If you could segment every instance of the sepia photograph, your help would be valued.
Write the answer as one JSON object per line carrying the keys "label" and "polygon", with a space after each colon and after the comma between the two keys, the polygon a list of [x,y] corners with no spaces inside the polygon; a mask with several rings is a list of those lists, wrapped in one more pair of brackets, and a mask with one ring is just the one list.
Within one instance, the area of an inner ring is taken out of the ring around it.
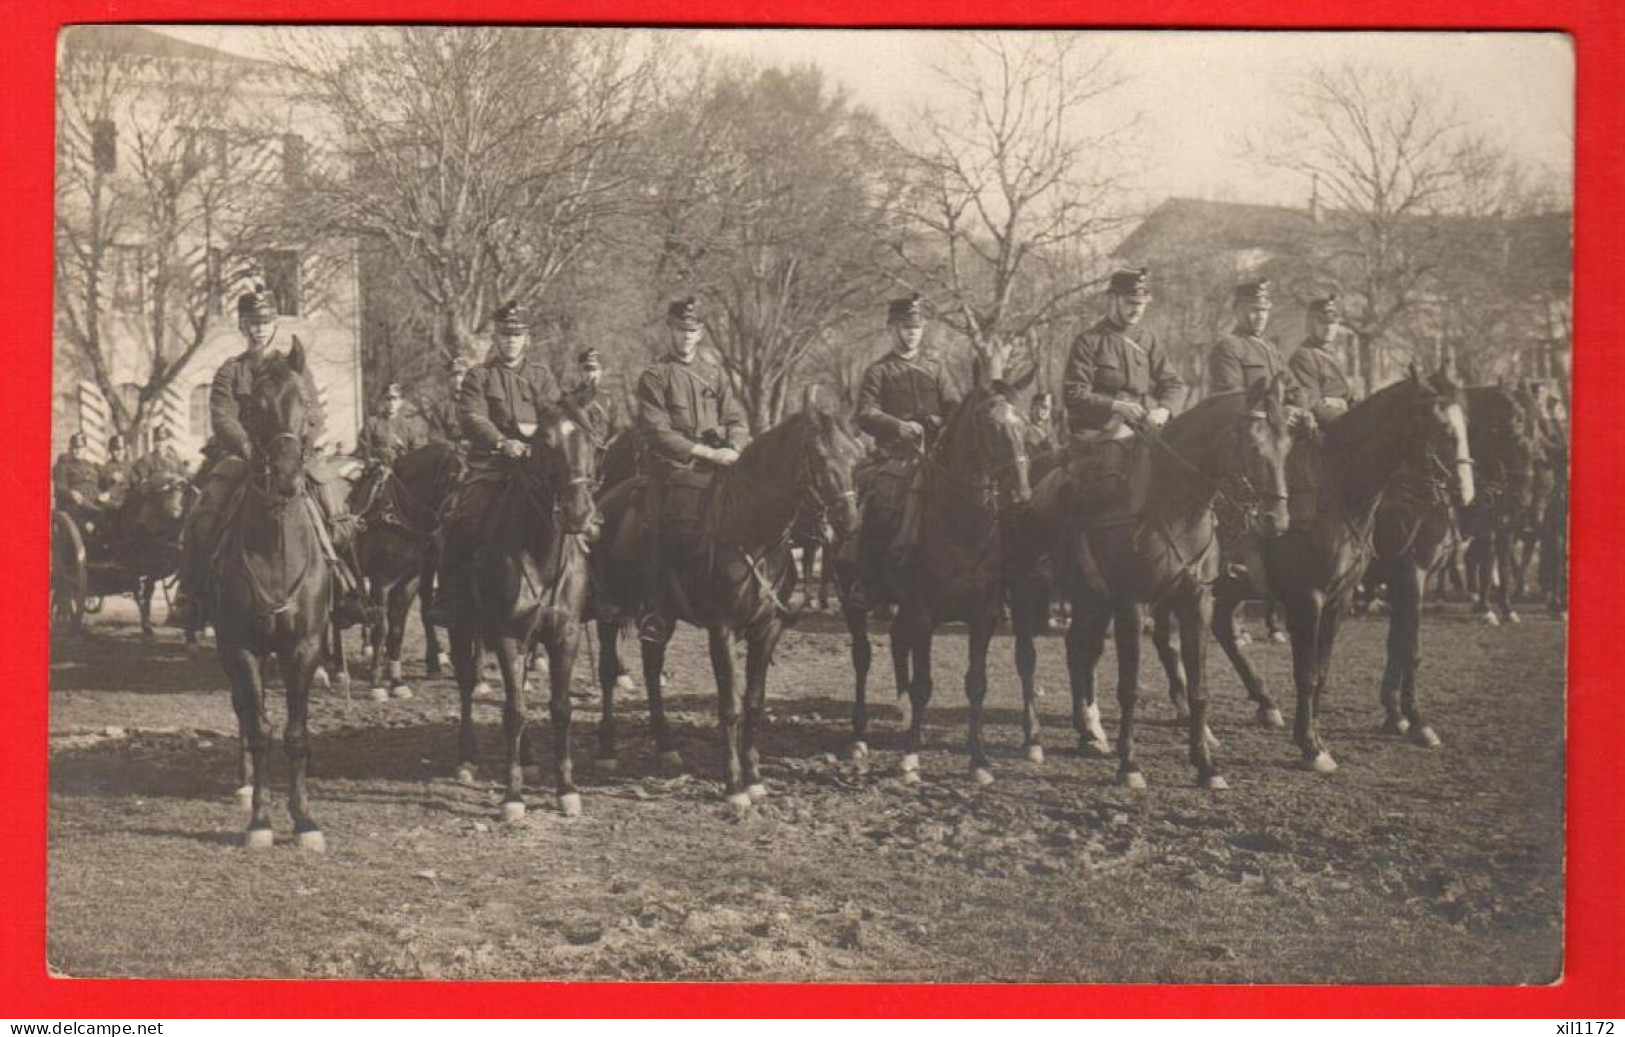
{"label": "sepia photograph", "polygon": [[451,25],[83,24],[57,33],[51,355],[46,969],[58,978],[1543,986],[1563,979],[1576,65],[1572,37],[1560,32],[655,28]]}

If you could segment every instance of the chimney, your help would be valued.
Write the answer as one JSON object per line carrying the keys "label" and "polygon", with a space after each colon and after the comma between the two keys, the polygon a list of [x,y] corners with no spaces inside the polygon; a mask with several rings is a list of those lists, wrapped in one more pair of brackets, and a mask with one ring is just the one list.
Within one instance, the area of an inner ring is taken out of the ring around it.
{"label": "chimney", "polygon": [[1308,211],[1311,221],[1317,224],[1321,222],[1322,216],[1318,190],[1319,175],[1315,172],[1312,176],[1312,186],[1308,206]]}

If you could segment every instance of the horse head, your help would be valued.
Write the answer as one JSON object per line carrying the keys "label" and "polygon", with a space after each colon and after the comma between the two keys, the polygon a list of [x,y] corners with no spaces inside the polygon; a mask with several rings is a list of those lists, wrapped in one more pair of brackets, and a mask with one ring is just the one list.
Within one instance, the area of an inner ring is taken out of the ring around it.
{"label": "horse head", "polygon": [[1514,510],[1527,513],[1532,506],[1535,487],[1535,470],[1542,453],[1538,426],[1532,419],[1525,402],[1503,384],[1469,392],[1469,440],[1474,462],[1487,486],[1490,479],[1498,480],[1500,491],[1507,495]]}
{"label": "horse head", "polygon": [[241,420],[252,444],[255,462],[266,475],[269,488],[274,494],[285,499],[292,499],[301,489],[305,456],[309,449],[309,402],[305,394],[306,356],[302,345],[296,337],[287,356],[272,355],[262,360],[255,372],[254,385]]}
{"label": "horse head", "polygon": [[1413,365],[1408,376],[1416,391],[1416,406],[1411,439],[1425,451],[1433,466],[1446,472],[1454,502],[1460,506],[1470,505],[1475,497],[1474,465],[1469,442],[1464,391],[1457,381],[1451,362],[1446,360],[1433,372],[1425,376]]}
{"label": "horse head", "polygon": [[1024,422],[1008,392],[997,384],[994,388],[974,390],[953,414],[935,453],[940,453],[943,465],[956,472],[978,472],[993,483],[1000,508],[1027,506],[1032,500]]}
{"label": "horse head", "polygon": [[136,487],[129,499],[134,508],[133,528],[155,534],[163,534],[170,531],[178,531],[197,493],[196,489],[186,477],[177,475],[152,478]]}
{"label": "horse head", "polygon": [[1287,457],[1292,447],[1292,427],[1285,401],[1284,374],[1278,374],[1271,379],[1258,381],[1248,389],[1241,412],[1231,427],[1226,448],[1219,450],[1219,482],[1229,496],[1244,501],[1244,506],[1257,517],[1259,531],[1266,536],[1276,536],[1286,532],[1290,523],[1286,466]]}
{"label": "horse head", "polygon": [[816,516],[821,527],[826,524],[833,527],[836,540],[856,534],[860,519],[852,472],[861,453],[856,441],[834,416],[818,407],[810,395],[802,415],[810,424],[809,433],[803,438],[800,476],[797,481],[802,498],[799,505],[804,514]]}
{"label": "horse head", "polygon": [[594,496],[596,481],[597,448],[584,426],[563,409],[556,409],[544,415],[531,441],[530,467],[532,476],[551,490],[555,512],[559,517],[564,532],[578,534],[590,532],[598,519]]}

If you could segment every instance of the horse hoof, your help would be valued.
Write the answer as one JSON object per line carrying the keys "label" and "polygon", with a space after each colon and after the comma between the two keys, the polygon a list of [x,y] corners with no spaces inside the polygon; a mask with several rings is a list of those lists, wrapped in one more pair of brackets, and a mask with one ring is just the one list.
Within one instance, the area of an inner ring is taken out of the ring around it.
{"label": "horse hoof", "polygon": [[526,805],[519,801],[505,801],[501,807],[501,818],[504,823],[515,823],[524,819],[526,812]]}
{"label": "horse hoof", "polygon": [[491,694],[491,686],[486,680],[479,680],[472,689],[472,697],[477,698],[488,698]]}
{"label": "horse hoof", "polygon": [[341,673],[334,679],[334,685],[342,691],[346,691],[350,688],[352,681],[348,673]]}
{"label": "horse hoof", "polygon": [[1249,633],[1242,631],[1236,633],[1235,642],[1238,647],[1246,647],[1251,645],[1252,639]]}
{"label": "horse hoof", "polygon": [[1101,738],[1086,738],[1080,740],[1080,755],[1087,757],[1103,757],[1111,755],[1112,751],[1109,742]]}
{"label": "horse hoof", "polygon": [[726,802],[727,808],[737,816],[743,816],[749,813],[753,805],[751,797],[744,791],[727,795]]}
{"label": "horse hoof", "polygon": [[617,773],[619,769],[618,759],[615,757],[605,757],[595,760],[594,766],[598,773],[606,775],[612,775]]}
{"label": "horse hoof", "polygon": [[972,778],[975,784],[982,787],[989,786],[995,782],[995,778],[991,771],[983,767],[974,767],[972,770]]}
{"label": "horse hoof", "polygon": [[372,702],[377,703],[384,703],[388,702],[390,697],[387,687],[377,686],[369,689],[369,697]]}
{"label": "horse hoof", "polygon": [[1311,767],[1317,774],[1331,774],[1337,770],[1337,763],[1329,752],[1321,751],[1311,760]]}
{"label": "horse hoof", "polygon": [[269,828],[254,828],[247,831],[244,842],[244,849],[250,851],[260,851],[270,849],[274,842],[274,831]]}
{"label": "horse hoof", "polygon": [[310,830],[298,833],[296,837],[296,845],[300,851],[313,853],[325,853],[326,847],[324,833],[319,830]]}
{"label": "horse hoof", "polygon": [[1257,713],[1262,726],[1271,729],[1279,729],[1284,727],[1284,718],[1280,709],[1276,707],[1261,707]]}
{"label": "horse hoof", "polygon": [[1221,775],[1215,774],[1209,776],[1201,781],[1200,787],[1212,791],[1222,791],[1230,789],[1228,783]]}
{"label": "horse hoof", "polygon": [[1498,627],[1500,624],[1500,619],[1494,612],[1488,611],[1481,615],[1481,619],[1484,624],[1493,627]]}
{"label": "horse hoof", "polygon": [[629,674],[622,674],[615,679],[614,684],[615,690],[623,692],[630,692],[635,690],[636,685],[632,678]]}
{"label": "horse hoof", "polygon": [[1119,773],[1119,783],[1122,787],[1133,790],[1142,790],[1147,788],[1147,782],[1142,772],[1136,770]]}
{"label": "horse hoof", "polygon": [[560,795],[558,801],[561,813],[566,817],[579,817],[582,812],[582,801],[579,793],[572,792]]}
{"label": "horse hoof", "polygon": [[1027,747],[1026,752],[1026,758],[1030,763],[1037,764],[1042,764],[1044,761],[1044,751],[1041,745],[1034,744]]}
{"label": "horse hoof", "polygon": [[857,741],[852,744],[850,751],[850,757],[853,761],[866,759],[869,755],[869,750],[865,742],[861,741]]}
{"label": "horse hoof", "polygon": [[1424,724],[1417,728],[1412,736],[1415,743],[1425,748],[1437,748],[1441,746],[1441,740],[1431,726]]}
{"label": "horse hoof", "polygon": [[477,780],[477,769],[475,765],[470,763],[462,764],[457,768],[455,778],[460,784],[469,785],[475,784]]}
{"label": "horse hoof", "polygon": [[325,691],[331,689],[331,679],[324,667],[317,667],[313,673],[312,682],[312,686],[317,689]]}
{"label": "horse hoof", "polygon": [[1521,624],[1521,616],[1515,611],[1509,611],[1506,617],[1507,622],[1514,625]]}
{"label": "horse hoof", "polygon": [[761,781],[748,786],[745,792],[752,803],[756,803],[766,799],[770,794],[768,789]]}
{"label": "horse hoof", "polygon": [[244,785],[235,790],[235,798],[241,808],[247,810],[251,808],[253,791],[252,785]]}
{"label": "horse hoof", "polygon": [[661,753],[659,758],[662,765],[667,768],[681,771],[684,766],[684,761],[679,751],[675,750],[668,750]]}
{"label": "horse hoof", "polygon": [[1269,640],[1274,643],[1281,644],[1287,643],[1289,639],[1286,633],[1282,631],[1276,630],[1269,633]]}
{"label": "horse hoof", "polygon": [[392,686],[389,690],[389,695],[396,699],[405,700],[413,698],[413,692],[410,686],[403,684]]}

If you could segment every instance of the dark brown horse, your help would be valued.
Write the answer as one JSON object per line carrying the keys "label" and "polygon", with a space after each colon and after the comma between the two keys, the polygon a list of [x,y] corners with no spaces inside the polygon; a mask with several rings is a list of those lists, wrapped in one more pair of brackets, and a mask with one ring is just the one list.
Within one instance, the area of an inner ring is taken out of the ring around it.
{"label": "dark brown horse", "polygon": [[1211,396],[1169,423],[1148,445],[1150,470],[1145,505],[1125,520],[1061,524],[1074,536],[1086,536],[1099,570],[1098,582],[1082,573],[1069,555],[1063,574],[1074,606],[1066,643],[1073,702],[1073,720],[1083,751],[1105,751],[1095,698],[1094,675],[1109,625],[1114,625],[1119,671],[1118,781],[1130,788],[1144,787],[1145,780],[1135,757],[1133,740],[1144,604],[1169,612],[1178,620],[1181,642],[1179,654],[1189,701],[1189,745],[1199,787],[1227,788],[1213,755],[1215,744],[1208,727],[1205,673],[1206,640],[1213,611],[1212,586],[1220,570],[1216,505],[1246,515],[1266,544],[1277,539],[1288,523],[1285,465],[1291,443],[1280,377],[1246,391]]}
{"label": "dark brown horse", "polygon": [[[1291,530],[1266,542],[1244,536],[1235,538],[1232,550],[1243,569],[1230,568],[1215,584],[1214,633],[1267,727],[1283,726],[1280,709],[1238,642],[1234,617],[1243,601],[1278,598],[1286,609],[1298,702],[1294,734],[1308,764],[1324,774],[1335,770],[1336,762],[1319,738],[1314,717],[1328,677],[1336,635],[1369,564],[1376,508],[1384,493],[1406,482],[1408,471],[1430,473],[1429,479],[1448,478],[1458,457],[1460,393],[1443,373],[1425,379],[1416,373],[1357,404],[1318,438],[1301,438],[1293,444],[1294,500]],[[1169,642],[1167,615],[1159,615],[1155,640],[1167,673],[1176,709],[1185,709],[1184,675]]]}
{"label": "dark brown horse", "polygon": [[481,518],[480,541],[470,564],[474,607],[458,617],[450,632],[450,650],[460,694],[459,780],[474,781],[476,753],[472,707],[480,672],[479,645],[495,652],[505,689],[504,740],[506,751],[506,786],[502,809],[503,820],[519,820],[525,813],[522,755],[527,721],[525,678],[520,669],[536,644],[547,652],[557,803],[567,817],[581,813],[581,800],[573,779],[570,733],[572,714],[569,692],[579,641],[588,580],[587,541],[598,519],[594,500],[596,449],[580,424],[561,411],[544,414],[530,443],[530,456],[514,463],[495,505]]}
{"label": "dark brown horse", "polygon": [[1465,554],[1469,585],[1477,585],[1477,611],[1490,624],[1520,621],[1514,606],[1515,561],[1515,539],[1534,506],[1534,469],[1540,450],[1538,428],[1511,391],[1502,385],[1466,389],[1470,449],[1476,472],[1476,500],[1460,513],[1460,531],[1469,541]]}
{"label": "dark brown horse", "polygon": [[1454,511],[1475,503],[1474,459],[1471,452],[1466,396],[1453,380],[1448,367],[1443,368],[1427,380],[1414,373],[1396,389],[1402,398],[1414,399],[1407,421],[1397,421],[1401,432],[1424,449],[1410,449],[1380,495],[1371,537],[1373,577],[1388,588],[1389,630],[1386,665],[1379,693],[1385,716],[1382,731],[1409,735],[1416,743],[1432,749],[1441,741],[1416,704],[1415,686],[1420,657],[1421,609],[1428,575],[1443,565],[1458,540]]}
{"label": "dark brown horse", "polygon": [[272,827],[266,786],[272,735],[261,674],[268,655],[277,655],[288,701],[284,746],[288,760],[290,787],[288,806],[301,849],[324,850],[324,836],[310,811],[306,783],[309,743],[307,720],[310,687],[334,594],[334,577],[323,546],[325,534],[307,483],[304,464],[311,448],[301,384],[306,355],[297,340],[286,357],[272,356],[261,364],[241,419],[254,449],[240,504],[231,513],[222,543],[217,602],[211,612],[217,632],[217,652],[229,679],[243,743],[241,798],[247,798],[250,814],[245,846],[258,850],[272,845]]}
{"label": "dark brown horse", "polygon": [[[664,616],[706,628],[718,691],[720,725],[725,736],[724,793],[730,805],[741,811],[768,793],[760,774],[756,731],[764,711],[768,665],[783,628],[784,602],[797,576],[789,540],[799,512],[821,512],[843,534],[855,528],[857,517],[850,473],[858,448],[833,417],[814,409],[804,409],[755,439],[732,466],[716,473],[700,505],[701,532],[689,551],[667,552],[660,605]],[[612,768],[616,759],[613,694],[620,672],[616,634],[624,618],[636,611],[642,583],[635,563],[609,549],[593,553],[603,707],[599,750],[601,762]],[[641,641],[642,662],[656,748],[669,760],[675,759],[675,749],[663,707],[660,676],[674,624],[668,624],[664,642]],[[616,543],[620,523],[638,520],[630,510],[606,509],[605,544]],[[747,646],[743,696],[736,678],[732,641],[742,634]]]}
{"label": "dark brown horse", "polygon": [[[1006,602],[1010,523],[1027,510],[1032,498],[1023,422],[1004,383],[976,387],[953,412],[921,464],[918,539],[900,574],[901,603],[893,623],[893,648],[900,683],[906,683],[912,709],[900,765],[905,781],[918,782],[925,716],[933,690],[932,653],[935,629],[944,622],[966,622],[968,629],[969,656],[964,685],[970,708],[968,731],[969,764],[973,778],[984,785],[994,780],[982,737],[982,716],[987,687],[987,651]],[[1023,672],[1026,744],[1036,745],[1036,704],[1029,672]],[[907,651],[906,670],[899,649],[898,635]],[[864,706],[860,697],[854,726]]]}
{"label": "dark brown horse", "polygon": [[[392,466],[378,468],[351,493],[351,512],[360,516],[361,531],[356,540],[356,559],[375,612],[368,639],[372,650],[370,665],[370,698],[379,702],[412,696],[401,672],[401,649],[407,617],[426,574],[432,580],[435,561],[435,538],[439,525],[441,508],[464,469],[463,461],[451,445],[435,442],[403,454]],[[440,650],[433,624],[424,621],[426,662],[431,673],[438,668]],[[387,687],[380,671],[387,665]]]}

